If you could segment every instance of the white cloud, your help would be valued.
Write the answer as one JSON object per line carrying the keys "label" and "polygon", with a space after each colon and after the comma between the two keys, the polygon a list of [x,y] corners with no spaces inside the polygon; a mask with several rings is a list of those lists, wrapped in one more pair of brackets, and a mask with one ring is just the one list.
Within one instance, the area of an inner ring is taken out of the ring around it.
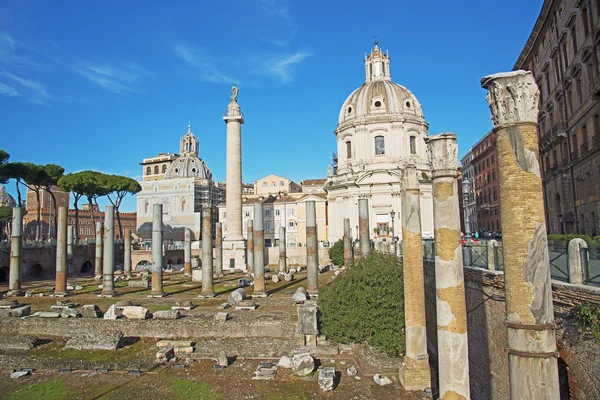
{"label": "white cloud", "polygon": [[266,58],[263,67],[264,68],[263,72],[277,77],[282,83],[287,84],[292,82],[295,78],[295,74],[294,67],[309,57],[313,55],[312,53],[303,51],[298,51],[294,53],[276,56]]}
{"label": "white cloud", "polygon": [[43,84],[30,78],[21,77],[4,70],[0,70],[0,74],[11,80],[15,82],[22,88],[28,90],[28,99],[33,102],[37,104],[45,105],[49,105],[46,101],[55,99],[50,95]]}
{"label": "white cloud", "polygon": [[188,65],[198,70],[191,75],[200,79],[200,80],[215,83],[227,83],[238,82],[238,80],[222,72],[217,65],[217,61],[205,51],[201,49],[193,47],[185,43],[179,43],[172,46],[172,51],[182,60]]}
{"label": "white cloud", "polygon": [[26,54],[26,50],[24,45],[5,31],[0,31],[0,62],[8,66],[22,68],[40,68],[40,64],[31,60]]}
{"label": "white cloud", "polygon": [[79,73],[98,86],[116,94],[125,95],[139,91],[138,84],[143,78],[154,77],[154,73],[134,63],[125,64],[123,67],[117,68],[107,65],[95,64],[82,62],[73,68]]}
{"label": "white cloud", "polygon": [[0,94],[11,97],[14,96],[20,96],[20,93],[14,87],[10,86],[7,85],[0,82]]}
{"label": "white cloud", "polygon": [[288,5],[286,1],[278,0],[260,0],[264,11],[270,16],[278,19],[282,21],[289,26],[294,26],[294,21],[290,13]]}

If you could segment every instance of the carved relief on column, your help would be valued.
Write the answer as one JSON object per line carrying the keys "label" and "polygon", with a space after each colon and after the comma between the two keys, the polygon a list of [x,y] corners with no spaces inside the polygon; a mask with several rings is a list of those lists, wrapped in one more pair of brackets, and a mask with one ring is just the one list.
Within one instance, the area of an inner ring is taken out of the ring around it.
{"label": "carved relief on column", "polygon": [[511,72],[494,74],[484,77],[481,81],[481,85],[489,91],[485,98],[491,111],[492,117],[491,117],[494,128],[508,124],[512,124],[520,122],[528,122],[537,123],[539,95],[539,91],[531,72],[520,70]]}

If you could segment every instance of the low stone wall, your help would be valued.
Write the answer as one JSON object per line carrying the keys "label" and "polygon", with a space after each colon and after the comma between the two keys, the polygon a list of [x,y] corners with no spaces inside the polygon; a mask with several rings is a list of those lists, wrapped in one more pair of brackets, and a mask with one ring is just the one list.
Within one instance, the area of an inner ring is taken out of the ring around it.
{"label": "low stone wall", "polygon": [[[499,271],[490,271],[478,268],[464,267],[469,347],[469,360],[471,395],[472,399],[506,399],[510,397],[509,392],[508,357],[505,351],[507,344],[505,318],[504,274]],[[580,285],[574,285],[553,281],[553,297],[556,323],[559,328],[557,332],[558,347],[561,357],[559,364],[561,386],[569,389],[573,399],[593,399],[600,398],[600,343],[582,339],[578,331],[578,322],[574,312],[574,307],[584,301],[600,304],[600,288]],[[435,270],[433,261],[425,261],[425,279],[428,344],[431,353],[437,354],[435,290]]]}
{"label": "low stone wall", "polygon": [[188,317],[175,320],[129,320],[125,319],[113,320],[80,318],[74,319],[49,319],[33,317],[28,319],[12,318],[5,318],[0,325],[0,335],[42,335],[70,337],[81,331],[120,330],[125,336],[138,337],[165,338],[269,338],[294,339],[296,334],[296,318],[292,315],[277,314],[257,311],[253,312],[230,312],[231,319],[225,322],[216,321],[214,317],[216,313],[201,313]]}

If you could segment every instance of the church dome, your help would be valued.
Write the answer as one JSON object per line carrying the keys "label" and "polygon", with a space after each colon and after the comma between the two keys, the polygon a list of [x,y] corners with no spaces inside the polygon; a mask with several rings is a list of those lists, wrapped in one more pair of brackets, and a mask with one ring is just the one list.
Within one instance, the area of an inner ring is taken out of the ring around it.
{"label": "church dome", "polygon": [[5,207],[14,207],[16,206],[16,202],[12,196],[7,192],[4,186],[0,185],[0,206]]}
{"label": "church dome", "polygon": [[170,164],[165,173],[165,179],[186,178],[195,177],[193,178],[213,180],[212,174],[203,160],[198,157],[199,151],[199,144],[197,138],[191,131],[191,123],[188,127],[188,131],[183,137],[180,142],[180,147],[181,155]]}
{"label": "church dome", "polygon": [[365,59],[365,68],[366,76],[365,83],[349,95],[341,108],[338,121],[339,125],[356,120],[362,120],[385,115],[400,115],[422,119],[423,115],[421,105],[413,94],[406,88],[391,81],[390,70],[390,60],[389,55],[381,50],[375,41],[375,46],[371,53]]}

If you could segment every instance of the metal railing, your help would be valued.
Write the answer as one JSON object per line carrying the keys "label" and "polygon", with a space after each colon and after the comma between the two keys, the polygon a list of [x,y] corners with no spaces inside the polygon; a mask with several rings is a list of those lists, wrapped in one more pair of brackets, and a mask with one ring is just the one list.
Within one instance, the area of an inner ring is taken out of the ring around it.
{"label": "metal railing", "polygon": [[600,248],[594,247],[590,247],[581,249],[581,254],[583,262],[583,283],[587,285],[600,286]]}
{"label": "metal railing", "polygon": [[565,282],[569,282],[569,275],[570,277],[568,250],[568,242],[550,241],[548,245],[550,263],[551,277],[553,279]]}

